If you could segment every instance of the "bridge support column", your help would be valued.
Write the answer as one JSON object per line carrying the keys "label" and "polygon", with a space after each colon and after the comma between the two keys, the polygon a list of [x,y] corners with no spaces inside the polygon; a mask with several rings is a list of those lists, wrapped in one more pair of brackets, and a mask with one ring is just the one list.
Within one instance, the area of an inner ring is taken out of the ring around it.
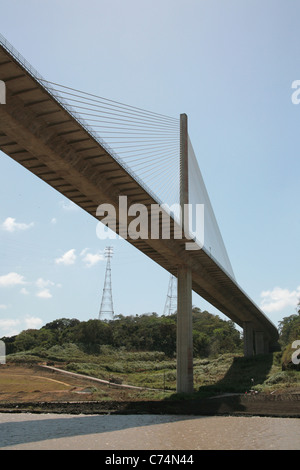
{"label": "bridge support column", "polygon": [[[177,280],[178,278],[177,287],[178,291],[177,300],[177,393],[193,393],[193,348],[192,325],[192,275],[191,270],[187,265],[178,266]],[[185,214],[184,208],[189,202],[188,167],[188,126],[186,114],[180,114],[180,195],[181,217],[181,223],[183,231],[189,226],[188,214]]]}
{"label": "bridge support column", "polygon": [[192,280],[191,269],[185,266],[180,266],[178,269],[178,282],[177,313],[177,393],[193,393],[193,348],[192,325]]}
{"label": "bridge support column", "polygon": [[264,333],[261,331],[255,331],[254,335],[255,341],[255,354],[263,354],[266,352],[265,349],[265,342]]}
{"label": "bridge support column", "polygon": [[264,352],[265,354],[270,353],[270,342],[268,337],[264,336]]}
{"label": "bridge support column", "polygon": [[247,357],[252,357],[254,353],[254,349],[253,340],[254,340],[253,335],[253,324],[250,322],[244,322],[243,328],[244,342],[244,356]]}

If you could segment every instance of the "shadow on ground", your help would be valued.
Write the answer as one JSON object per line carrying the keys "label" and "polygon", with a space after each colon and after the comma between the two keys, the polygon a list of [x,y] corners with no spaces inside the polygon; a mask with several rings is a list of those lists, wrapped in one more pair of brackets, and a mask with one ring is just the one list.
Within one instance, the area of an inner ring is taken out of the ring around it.
{"label": "shadow on ground", "polygon": [[219,381],[212,385],[200,386],[198,392],[199,396],[208,396],[218,393],[246,393],[253,388],[252,387],[263,383],[267,378],[273,365],[274,355],[272,354],[265,354],[263,355],[258,355],[250,358],[244,357],[235,357],[231,366],[223,378]]}

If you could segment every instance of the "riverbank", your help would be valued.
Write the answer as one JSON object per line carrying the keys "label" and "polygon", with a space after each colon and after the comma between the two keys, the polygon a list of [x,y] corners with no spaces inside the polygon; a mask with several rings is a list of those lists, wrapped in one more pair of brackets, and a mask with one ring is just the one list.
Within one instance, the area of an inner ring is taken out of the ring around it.
{"label": "riverbank", "polygon": [[[16,364],[11,362],[0,367],[0,412],[9,413],[46,413],[69,414],[140,414],[214,416],[230,415],[235,416],[255,416],[300,418],[300,387],[298,382],[292,382],[289,386],[281,381],[282,375],[278,372],[271,376],[271,387],[260,391],[256,389],[241,392],[236,385],[228,391],[229,376],[236,377],[238,372],[232,368],[227,373],[225,385],[218,381],[223,386],[209,385],[189,397],[176,394],[173,390],[161,390],[115,382],[64,370],[60,367],[48,366],[44,364]],[[241,361],[246,377],[245,367],[250,364],[252,373],[253,364]],[[231,383],[238,383],[236,378]]]}
{"label": "riverbank", "polygon": [[92,401],[56,402],[52,401],[44,402],[33,401],[29,402],[12,402],[0,403],[0,412],[5,413],[46,413],[69,414],[157,414],[187,415],[200,416],[250,416],[273,417],[300,418],[300,394],[266,396],[262,395],[253,397],[237,396],[217,397],[205,399],[164,401],[148,401],[144,400],[138,401]]}
{"label": "riverbank", "polygon": [[195,396],[189,398],[172,395],[168,392],[160,393],[161,398],[157,398],[158,391],[151,391],[136,387],[128,387],[103,381],[53,368],[46,368],[42,366],[17,366],[11,364],[0,369],[0,412],[7,413],[46,413],[69,414],[162,414],[205,416],[256,416],[300,418],[300,389],[296,387],[283,390],[276,390],[271,393],[228,393],[202,398]]}

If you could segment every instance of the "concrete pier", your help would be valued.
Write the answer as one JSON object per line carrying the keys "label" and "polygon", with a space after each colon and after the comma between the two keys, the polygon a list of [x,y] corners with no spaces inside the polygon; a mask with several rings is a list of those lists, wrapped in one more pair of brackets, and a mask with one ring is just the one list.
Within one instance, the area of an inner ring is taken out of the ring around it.
{"label": "concrete pier", "polygon": [[266,345],[264,335],[262,331],[255,331],[254,335],[255,343],[255,354],[264,354],[267,352],[265,348]]}
{"label": "concrete pier", "polygon": [[192,278],[191,269],[185,266],[180,266],[178,269],[178,300],[177,323],[177,393],[193,393],[193,347],[192,324]]}
{"label": "concrete pier", "polygon": [[243,328],[244,336],[244,356],[247,357],[252,357],[254,354],[254,338],[253,334],[254,334],[253,330],[253,326],[252,322],[244,322]]}
{"label": "concrete pier", "polygon": [[[193,393],[193,347],[192,324],[192,270],[186,265],[179,265],[177,271],[178,286],[177,299],[177,393]],[[184,206],[189,203],[188,172],[188,144],[187,115],[181,113],[180,120],[180,194],[181,216],[181,226],[188,228],[189,221],[187,220],[188,214],[185,215]]]}

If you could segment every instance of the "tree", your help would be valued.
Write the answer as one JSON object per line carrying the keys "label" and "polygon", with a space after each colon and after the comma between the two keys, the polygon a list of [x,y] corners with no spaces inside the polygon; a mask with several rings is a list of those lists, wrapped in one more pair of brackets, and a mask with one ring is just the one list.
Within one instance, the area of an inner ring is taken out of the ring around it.
{"label": "tree", "polygon": [[55,344],[56,344],[56,339],[53,333],[50,331],[42,328],[41,330],[31,329],[25,330],[15,337],[14,345],[14,350],[18,352],[19,351],[24,351],[33,349],[37,347],[44,347],[48,348]]}
{"label": "tree", "polygon": [[294,340],[299,339],[300,335],[300,310],[299,308],[298,313],[299,314],[294,314],[288,317],[284,317],[282,321],[279,322],[279,326],[280,342],[283,347],[287,346],[290,343]]}
{"label": "tree", "polygon": [[85,322],[80,322],[74,326],[71,333],[68,335],[68,339],[76,344],[82,344],[87,352],[95,353],[100,352],[100,346],[103,345],[111,344],[112,340],[111,327],[110,325],[100,320],[92,319]]}
{"label": "tree", "polygon": [[16,351],[24,351],[32,349],[37,346],[38,346],[39,343],[38,338],[38,330],[32,329],[22,331],[19,335],[17,335],[14,343]]}
{"label": "tree", "polygon": [[[171,358],[176,352],[177,315],[159,316],[154,312],[141,315],[130,316],[119,315],[110,321],[90,320],[81,322],[76,319],[61,318],[48,323],[39,330],[26,330],[11,340],[9,348],[11,352],[27,350],[40,347],[44,348],[56,345],[61,346],[72,342],[89,353],[101,353],[101,346],[108,345],[117,348],[124,348],[128,351],[153,351],[162,352]],[[217,316],[193,307],[193,330],[194,352],[195,356],[206,357],[220,353],[237,351],[241,345],[240,335],[232,321],[226,321]]]}
{"label": "tree", "polygon": [[58,319],[46,324],[43,328],[46,329],[57,331],[62,331],[67,328],[71,328],[81,323],[80,322],[80,321],[76,319],[72,318],[74,319],[60,318],[62,319]]}

